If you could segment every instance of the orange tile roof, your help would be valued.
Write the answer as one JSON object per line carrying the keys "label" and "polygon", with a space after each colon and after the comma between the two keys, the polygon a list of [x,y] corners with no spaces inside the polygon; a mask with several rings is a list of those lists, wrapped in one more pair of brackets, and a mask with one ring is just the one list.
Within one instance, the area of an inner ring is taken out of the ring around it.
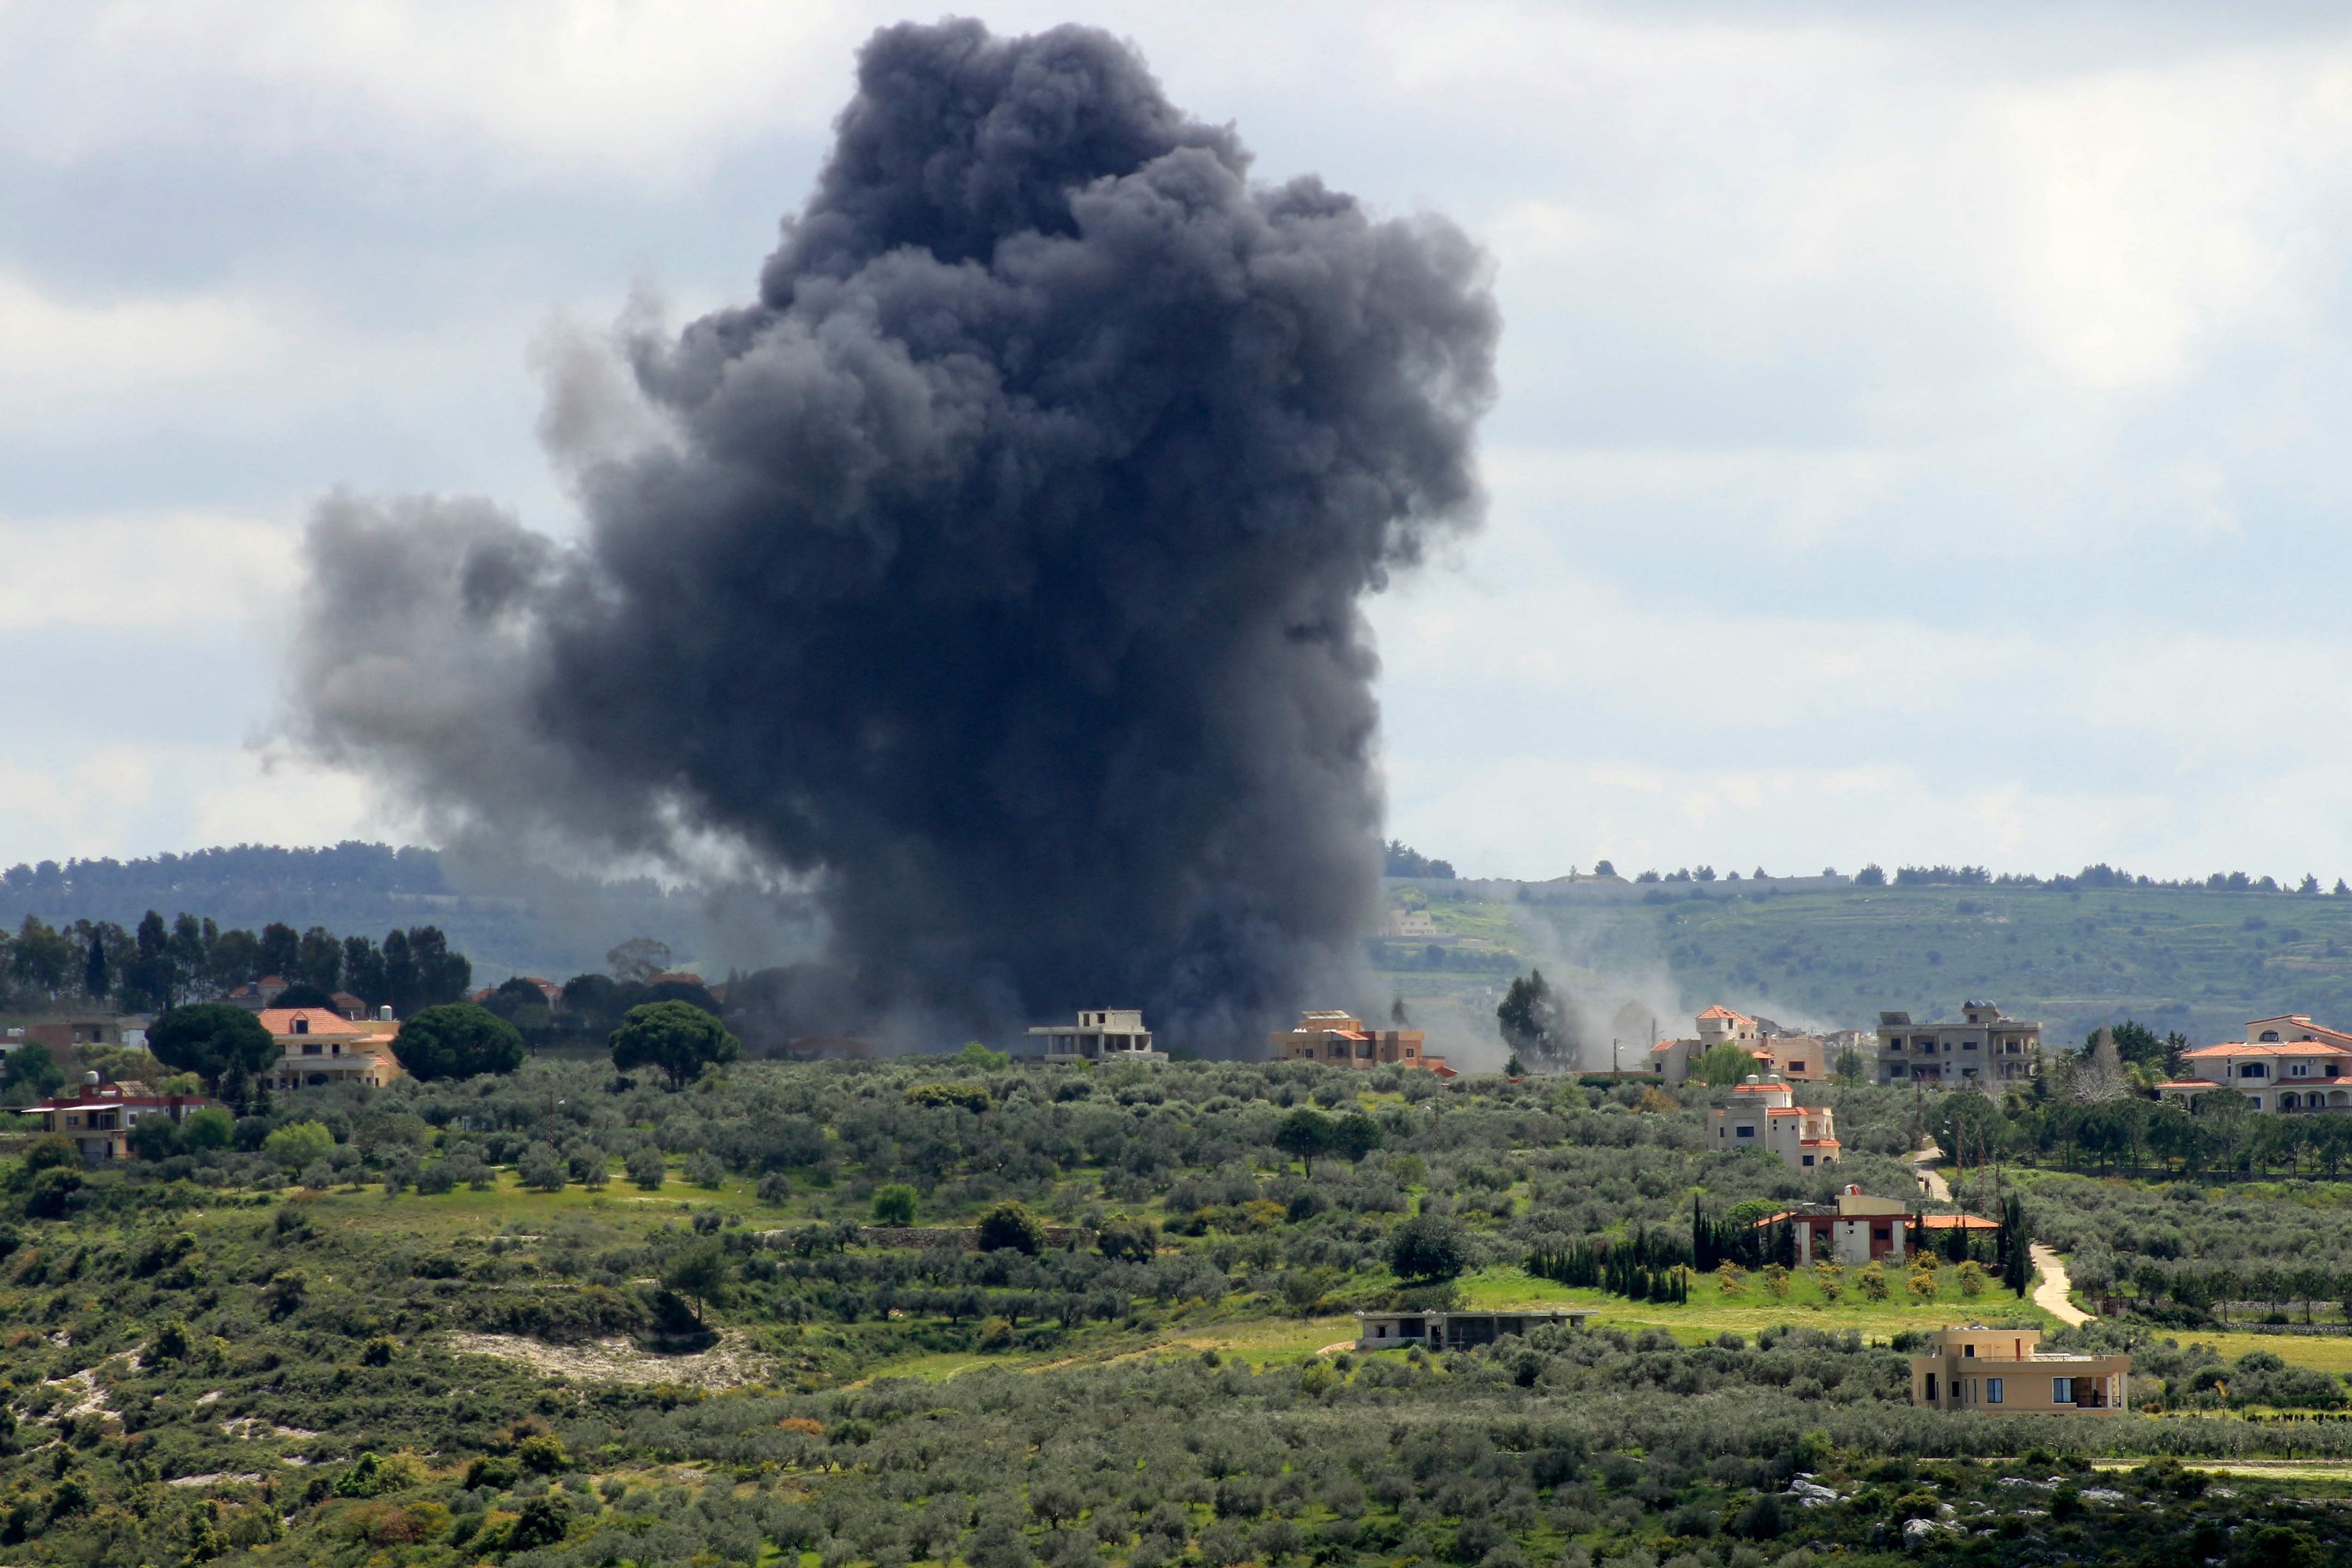
{"label": "orange tile roof", "polygon": [[2273,1042],[2229,1042],[2193,1049],[2183,1053],[2185,1058],[2225,1057],[2252,1055],[2272,1056],[2334,1056],[2345,1054],[2347,1047],[2316,1040]]}
{"label": "orange tile roof", "polygon": [[1695,1016],[1699,1019],[1718,1018],[1728,1019],[1745,1022],[1753,1021],[1748,1016],[1720,1005],[1714,1005]]}

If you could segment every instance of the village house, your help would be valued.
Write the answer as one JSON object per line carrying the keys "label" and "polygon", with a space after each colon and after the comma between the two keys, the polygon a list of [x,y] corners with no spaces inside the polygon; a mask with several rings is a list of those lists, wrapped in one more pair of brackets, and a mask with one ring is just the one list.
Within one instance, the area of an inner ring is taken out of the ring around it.
{"label": "village house", "polygon": [[1140,1009],[1100,1009],[1079,1012],[1076,1025],[1031,1027],[1027,1031],[1035,1056],[1047,1062],[1165,1062],[1168,1054],[1154,1049],[1152,1034],[1145,1028]]}
{"label": "village house", "polygon": [[44,1134],[58,1134],[73,1143],[85,1162],[95,1163],[129,1156],[131,1132],[142,1118],[163,1115],[174,1123],[217,1102],[201,1095],[160,1094],[140,1082],[102,1083],[97,1071],[84,1072],[81,1088],[26,1107],[23,1113],[39,1117]]}
{"label": "village house", "polygon": [[2038,1329],[1993,1329],[1975,1326],[1940,1330],[1929,1335],[1929,1353],[1910,1358],[1914,1406],[2000,1414],[2109,1413],[2128,1409],[2129,1356],[2121,1354],[2094,1355],[2040,1352]]}
{"label": "village house", "polygon": [[280,976],[271,975],[257,978],[230,991],[221,1000],[257,1013],[274,1006],[278,996],[290,988],[291,982]]}
{"label": "village house", "polygon": [[359,1083],[381,1088],[405,1073],[393,1049],[400,1027],[385,1007],[375,1019],[352,1020],[327,1008],[264,1009],[258,1016],[278,1048],[278,1060],[261,1075],[261,1082],[274,1091],[289,1091],[342,1083]]}
{"label": "village house", "polygon": [[1961,1022],[1914,1024],[1907,1012],[1881,1012],[1877,1039],[1876,1082],[1885,1084],[1941,1084],[1977,1082],[2008,1082],[2034,1079],[2041,1072],[2042,1025],[2006,1018],[1991,1003],[1965,1002]]}
{"label": "village house", "polygon": [[1270,1035],[1276,1061],[1309,1061],[1363,1069],[1389,1065],[1426,1070],[1446,1078],[1455,1076],[1443,1057],[1427,1053],[1424,1032],[1417,1030],[1367,1030],[1363,1020],[1342,1010],[1304,1012],[1296,1029]]}
{"label": "village house", "polygon": [[2352,1035],[2316,1024],[2307,1015],[2284,1015],[2253,1020],[2245,1025],[2243,1040],[2199,1048],[2183,1053],[2184,1077],[2158,1085],[2161,1097],[2191,1104],[2199,1094],[2222,1089],[2236,1090],[2257,1113],[2291,1114],[2352,1109]]}
{"label": "village house", "polygon": [[1873,1262],[1900,1266],[1915,1252],[1933,1248],[1936,1235],[1956,1229],[1988,1234],[1999,1231],[1998,1222],[1966,1214],[1919,1214],[1909,1211],[1901,1200],[1870,1197],[1855,1184],[1848,1184],[1832,1204],[1797,1205],[1755,1221],[1755,1228],[1766,1228],[1786,1222],[1792,1227],[1800,1267],[1823,1260],[1847,1266],[1865,1266]]}
{"label": "village house", "polygon": [[1358,1348],[1364,1350],[1395,1349],[1418,1344],[1432,1349],[1451,1349],[1491,1343],[1504,1335],[1524,1335],[1536,1328],[1549,1325],[1581,1328],[1592,1314],[1591,1309],[1568,1308],[1492,1312],[1393,1311],[1356,1312],[1359,1324]]}
{"label": "village house", "polygon": [[1769,1020],[1746,1015],[1717,1004],[1696,1015],[1694,1036],[1654,1043],[1649,1049],[1649,1070],[1672,1086],[1687,1082],[1706,1053],[1723,1044],[1744,1050],[1754,1061],[1756,1072],[1797,1082],[1820,1082],[1830,1076],[1827,1044],[1814,1036],[1780,1031]]}
{"label": "village house", "polygon": [[1754,1075],[1733,1090],[1731,1104],[1710,1112],[1709,1147],[1717,1150],[1765,1150],[1792,1168],[1811,1168],[1837,1161],[1841,1146],[1834,1134],[1833,1112],[1827,1106],[1796,1106],[1790,1085],[1778,1079]]}

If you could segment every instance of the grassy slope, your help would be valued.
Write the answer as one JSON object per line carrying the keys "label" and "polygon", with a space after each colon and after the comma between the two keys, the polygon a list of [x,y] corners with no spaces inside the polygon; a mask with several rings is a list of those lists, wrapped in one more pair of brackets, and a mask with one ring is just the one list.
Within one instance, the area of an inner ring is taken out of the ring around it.
{"label": "grassy slope", "polygon": [[[1568,955],[1592,977],[1642,976],[1666,969],[1692,1009],[1716,1000],[1782,1019],[1868,1028],[1883,1008],[1908,1010],[1916,1018],[1953,1016],[1963,998],[1993,998],[2013,1016],[2041,1019],[2069,1043],[2108,1018],[2130,1015],[2160,1030],[2179,1029],[2201,1042],[2233,1037],[2243,1019],[2283,1010],[2352,1018],[2352,898],[2155,890],[2068,893],[1979,888],[1892,888],[1725,898],[1722,883],[1703,902],[1674,892],[1663,901],[1510,905],[1494,902],[1430,905],[1440,925],[1467,934],[1505,936],[1510,948],[1550,967],[1546,952]],[[1398,971],[1425,990],[1468,984],[1469,977]]]}

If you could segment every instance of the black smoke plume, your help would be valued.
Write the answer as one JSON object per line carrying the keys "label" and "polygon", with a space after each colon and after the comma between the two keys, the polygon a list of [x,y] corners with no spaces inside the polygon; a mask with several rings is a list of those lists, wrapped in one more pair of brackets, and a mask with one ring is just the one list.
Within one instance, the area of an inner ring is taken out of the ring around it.
{"label": "black smoke plume", "polygon": [[[1373,763],[1376,661],[1358,603],[1441,531],[1475,519],[1472,427],[1489,397],[1497,321],[1480,255],[1443,220],[1380,220],[1312,177],[1254,185],[1234,131],[1187,120],[1127,47],[1078,26],[1012,40],[957,21],[875,35],[815,192],[761,271],[757,302],[700,319],[674,338],[624,331],[639,438],[573,459],[585,542],[559,545],[480,501],[327,502],[309,530],[310,589],[295,672],[296,727],[320,752],[400,789],[451,835],[631,852],[692,865],[716,854],[811,891],[829,933],[819,1030],[855,1029],[894,1009],[994,1028],[1096,1006],[1145,1006],[1165,1032],[1214,1048],[1243,1045],[1270,1014],[1327,998],[1376,913],[1381,800]],[[558,444],[600,422],[558,394]]]}

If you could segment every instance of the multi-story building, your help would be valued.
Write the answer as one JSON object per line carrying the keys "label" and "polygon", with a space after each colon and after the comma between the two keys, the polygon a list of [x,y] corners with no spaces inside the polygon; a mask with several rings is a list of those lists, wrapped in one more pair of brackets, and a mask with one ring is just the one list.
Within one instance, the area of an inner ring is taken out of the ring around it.
{"label": "multi-story building", "polygon": [[1914,1406],[1984,1411],[1990,1414],[2112,1413],[2128,1408],[2130,1358],[2126,1355],[2086,1355],[2039,1352],[2040,1330],[1972,1327],[1939,1330],[1929,1336],[1930,1352],[1910,1358]]}
{"label": "multi-story building", "polygon": [[1293,1030],[1276,1032],[1269,1037],[1276,1061],[1309,1061],[1362,1068],[1391,1065],[1426,1070],[1446,1077],[1454,1076],[1443,1057],[1427,1053],[1423,1031],[1413,1030],[1369,1030],[1361,1019],[1339,1010],[1306,1011]]}
{"label": "multi-story building", "polygon": [[393,1049],[400,1027],[386,1007],[374,1019],[352,1020],[328,1008],[262,1009],[258,1018],[278,1046],[278,1059],[261,1077],[272,1091],[289,1091],[342,1083],[358,1083],[380,1088],[405,1073]]}
{"label": "multi-story building", "polygon": [[1733,1089],[1731,1104],[1710,1113],[1710,1147],[1717,1150],[1766,1149],[1792,1168],[1808,1168],[1836,1162],[1840,1152],[1832,1110],[1825,1106],[1796,1106],[1788,1082],[1758,1075]]}
{"label": "multi-story building", "polygon": [[2004,1083],[2032,1079],[2041,1073],[2041,1024],[2005,1018],[1991,1003],[1965,1002],[1961,1021],[1917,1024],[1905,1012],[1882,1012],[1877,1035],[1876,1082],[1898,1084]]}
{"label": "multi-story building", "polygon": [[1154,1048],[1152,1034],[1146,1028],[1139,1009],[1081,1010],[1075,1025],[1034,1026],[1027,1030],[1034,1055],[1046,1062],[1166,1062],[1168,1054]]}
{"label": "multi-story building", "polygon": [[2239,1092],[2254,1111],[2289,1114],[2352,1109],[2352,1035],[2316,1024],[2307,1015],[2285,1015],[2250,1021],[2244,1028],[2245,1040],[2198,1048],[2183,1053],[2184,1077],[2158,1086],[2165,1099],[2191,1103],[2200,1093],[2224,1089]]}
{"label": "multi-story building", "polygon": [[39,1116],[44,1133],[59,1134],[74,1144],[84,1161],[93,1163],[128,1156],[131,1131],[142,1118],[163,1115],[176,1123],[194,1112],[218,1103],[200,1095],[169,1095],[158,1093],[139,1082],[102,1083],[97,1071],[85,1072],[79,1092],[62,1093],[26,1108],[26,1114]]}
{"label": "multi-story building", "polygon": [[1654,1043],[1648,1050],[1648,1070],[1670,1084],[1685,1083],[1707,1051],[1727,1044],[1746,1051],[1754,1061],[1756,1072],[1798,1082],[1818,1082],[1829,1077],[1828,1049],[1817,1036],[1781,1032],[1769,1020],[1751,1017],[1717,1004],[1696,1015],[1694,1036]]}

